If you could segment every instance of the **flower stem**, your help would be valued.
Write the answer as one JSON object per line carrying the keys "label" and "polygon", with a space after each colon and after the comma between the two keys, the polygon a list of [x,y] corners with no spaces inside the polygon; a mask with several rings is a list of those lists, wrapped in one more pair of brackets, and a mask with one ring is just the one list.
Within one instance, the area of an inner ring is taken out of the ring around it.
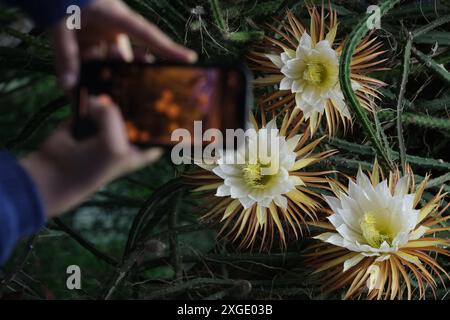
{"label": "flower stem", "polygon": [[450,180],[450,172],[435,178],[428,181],[426,188],[440,187]]}
{"label": "flower stem", "polygon": [[[357,143],[352,143],[345,140],[340,139],[336,138],[332,138],[329,143],[334,147],[355,154],[364,156],[368,156],[372,157],[375,153],[372,147],[365,145]],[[426,158],[417,156],[411,155],[406,154],[406,161],[411,165],[423,168],[441,170],[450,170],[450,163],[446,162],[441,159]],[[395,160],[399,158],[399,154],[395,151],[391,151],[391,155],[393,158]]]}
{"label": "flower stem", "polygon": [[[179,247],[179,242],[177,233],[171,233],[169,239],[171,258],[172,263],[174,271],[175,280],[180,280],[182,275],[182,265]],[[168,229],[171,231],[177,227],[178,219],[178,213],[179,213],[182,200],[183,190],[177,192],[178,193],[175,198],[174,206],[172,210],[170,210],[168,221]]]}
{"label": "flower stem", "polygon": [[[383,165],[390,169],[394,168],[393,163],[389,156],[389,154],[384,147],[380,138],[377,134],[375,129],[372,123],[369,119],[364,109],[359,102],[351,86],[351,64],[353,54],[359,42],[367,33],[369,29],[367,21],[372,17],[368,14],[362,19],[349,36],[349,40],[344,47],[340,58],[339,77],[342,91],[350,107],[355,114],[357,119],[361,124],[378,154]],[[396,4],[400,1],[398,0],[385,0],[380,6],[380,14],[383,15]]]}
{"label": "flower stem", "polygon": [[153,226],[157,224],[162,216],[164,211],[162,210],[158,213],[155,212],[159,205],[170,198],[170,196],[181,188],[180,179],[176,178],[171,180],[152,193],[133,220],[133,222],[128,234],[128,238],[123,255],[123,261],[131,253],[141,239],[141,232],[147,226]]}
{"label": "flower stem", "polygon": [[413,47],[412,46],[412,50],[413,54],[417,57],[417,59],[440,78],[448,85],[450,85],[450,73],[441,65],[436,62],[430,57]]}
{"label": "flower stem", "polygon": [[6,142],[5,147],[10,150],[17,148],[20,146],[32,136],[52,114],[65,107],[69,104],[68,100],[65,96],[61,96],[51,101],[35,113],[23,128],[18,136]]}
{"label": "flower stem", "polygon": [[86,249],[95,256],[101,260],[112,266],[117,266],[118,262],[113,258],[97,249],[95,245],[81,236],[75,231],[64,223],[58,218],[54,218],[53,221],[58,227],[76,241],[80,245]]}
{"label": "flower stem", "polygon": [[408,34],[408,39],[406,45],[404,49],[403,66],[403,70],[401,82],[397,102],[397,115],[396,119],[397,133],[399,146],[400,160],[403,173],[405,173],[406,167],[406,149],[403,135],[402,118],[402,112],[404,105],[404,96],[408,79],[409,70],[410,64],[411,51],[412,43],[413,38],[411,34]]}
{"label": "flower stem", "polygon": [[209,0],[215,23],[216,23],[218,27],[222,32],[226,31],[226,26],[224,18],[220,8],[219,1],[220,0]]}
{"label": "flower stem", "polygon": [[439,118],[421,115],[419,115],[412,113],[407,113],[403,114],[403,122],[406,124],[411,124],[416,125],[421,127],[437,129],[437,130],[450,131],[450,120],[448,119]]}
{"label": "flower stem", "polygon": [[412,34],[413,38],[415,38],[424,34],[425,34],[430,31],[443,24],[450,22],[450,15],[445,15],[435,20],[430,23],[415,30]]}

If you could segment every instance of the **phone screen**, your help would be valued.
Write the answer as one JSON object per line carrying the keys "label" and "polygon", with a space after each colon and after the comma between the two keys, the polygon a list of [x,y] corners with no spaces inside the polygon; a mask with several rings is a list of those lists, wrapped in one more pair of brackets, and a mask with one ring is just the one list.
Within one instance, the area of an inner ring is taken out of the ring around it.
{"label": "phone screen", "polygon": [[[120,106],[125,121],[125,125],[128,137],[131,142],[138,145],[172,145],[178,142],[171,139],[172,133],[178,129],[186,129],[193,137],[200,124],[202,132],[214,127],[224,133],[226,129],[245,129],[246,119],[248,111],[248,82],[247,75],[240,69],[220,66],[166,65],[112,63],[96,62],[85,64],[82,69],[82,76],[80,87],[89,94],[109,94],[116,104]],[[84,113],[81,109],[78,116],[83,117]],[[197,128],[194,127],[195,121]]]}

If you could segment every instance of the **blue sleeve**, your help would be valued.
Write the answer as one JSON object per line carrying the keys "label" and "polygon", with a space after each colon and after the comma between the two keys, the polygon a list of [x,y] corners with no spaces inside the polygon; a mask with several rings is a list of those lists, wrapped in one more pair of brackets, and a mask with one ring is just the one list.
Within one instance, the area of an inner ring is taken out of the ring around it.
{"label": "blue sleeve", "polygon": [[13,6],[17,6],[21,8],[30,15],[33,20],[39,25],[44,27],[52,25],[58,21],[67,14],[67,8],[71,5],[76,5],[80,7],[80,8],[88,4],[92,0],[23,0],[3,0],[8,4]]}
{"label": "blue sleeve", "polygon": [[44,226],[45,222],[45,216],[42,204],[40,198],[32,180],[19,164],[9,153],[0,151],[0,265],[6,261],[10,255],[17,241],[21,238],[32,234]]}

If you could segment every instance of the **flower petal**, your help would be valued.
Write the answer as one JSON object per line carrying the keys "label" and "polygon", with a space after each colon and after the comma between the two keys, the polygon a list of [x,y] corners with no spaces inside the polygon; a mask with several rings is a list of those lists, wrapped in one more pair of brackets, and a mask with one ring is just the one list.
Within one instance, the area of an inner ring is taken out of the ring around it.
{"label": "flower petal", "polygon": [[357,254],[351,258],[346,260],[344,263],[344,267],[343,272],[345,272],[352,267],[356,265],[362,260],[366,257],[365,256],[361,254]]}
{"label": "flower petal", "polygon": [[302,47],[306,49],[311,49],[312,47],[312,39],[310,35],[305,31],[302,35],[299,42],[299,48]]}
{"label": "flower petal", "polygon": [[342,236],[337,233],[329,232],[325,232],[327,233],[324,233],[314,237],[314,239],[322,240],[323,241],[334,245],[343,247],[343,243],[344,239],[343,240]]}
{"label": "flower petal", "polygon": [[293,80],[287,77],[284,77],[281,81],[279,86],[279,90],[291,90],[291,85],[292,87]]}
{"label": "flower petal", "polygon": [[250,208],[252,205],[256,203],[257,202],[249,197],[242,197],[244,198],[239,198],[239,200],[243,207],[246,209]]}
{"label": "flower petal", "polygon": [[281,195],[277,195],[274,197],[274,201],[277,206],[282,208],[285,209],[286,209],[288,204],[287,199],[287,198]]}
{"label": "flower petal", "polygon": [[424,226],[420,226],[420,227],[413,231],[409,234],[409,239],[407,240],[417,240],[423,236],[429,229],[429,228]]}
{"label": "flower petal", "polygon": [[280,55],[272,54],[265,54],[266,57],[277,67],[281,69],[284,64],[281,59]]}
{"label": "flower petal", "polygon": [[223,184],[224,185],[222,185],[218,187],[215,195],[219,197],[228,196],[230,195],[230,187]]}
{"label": "flower petal", "polygon": [[258,222],[260,226],[264,226],[264,223],[265,225],[267,218],[266,220],[267,214],[267,209],[264,207],[257,205],[256,209],[257,219]]}

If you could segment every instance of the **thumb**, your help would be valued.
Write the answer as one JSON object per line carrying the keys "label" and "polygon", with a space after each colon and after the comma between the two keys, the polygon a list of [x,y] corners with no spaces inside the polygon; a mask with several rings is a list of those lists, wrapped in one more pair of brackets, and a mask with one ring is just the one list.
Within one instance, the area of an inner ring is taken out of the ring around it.
{"label": "thumb", "polygon": [[128,138],[127,137],[123,119],[119,108],[114,104],[109,96],[105,95],[101,95],[96,97],[92,96],[89,100],[89,113],[98,126],[99,132],[96,141],[100,143],[104,149],[113,155],[117,155],[119,156],[127,153],[129,146]]}
{"label": "thumb", "polygon": [[79,49],[75,31],[68,29],[64,19],[56,25],[53,30],[53,42],[55,53],[56,69],[59,83],[64,90],[69,91],[74,88],[78,80],[79,74]]}

